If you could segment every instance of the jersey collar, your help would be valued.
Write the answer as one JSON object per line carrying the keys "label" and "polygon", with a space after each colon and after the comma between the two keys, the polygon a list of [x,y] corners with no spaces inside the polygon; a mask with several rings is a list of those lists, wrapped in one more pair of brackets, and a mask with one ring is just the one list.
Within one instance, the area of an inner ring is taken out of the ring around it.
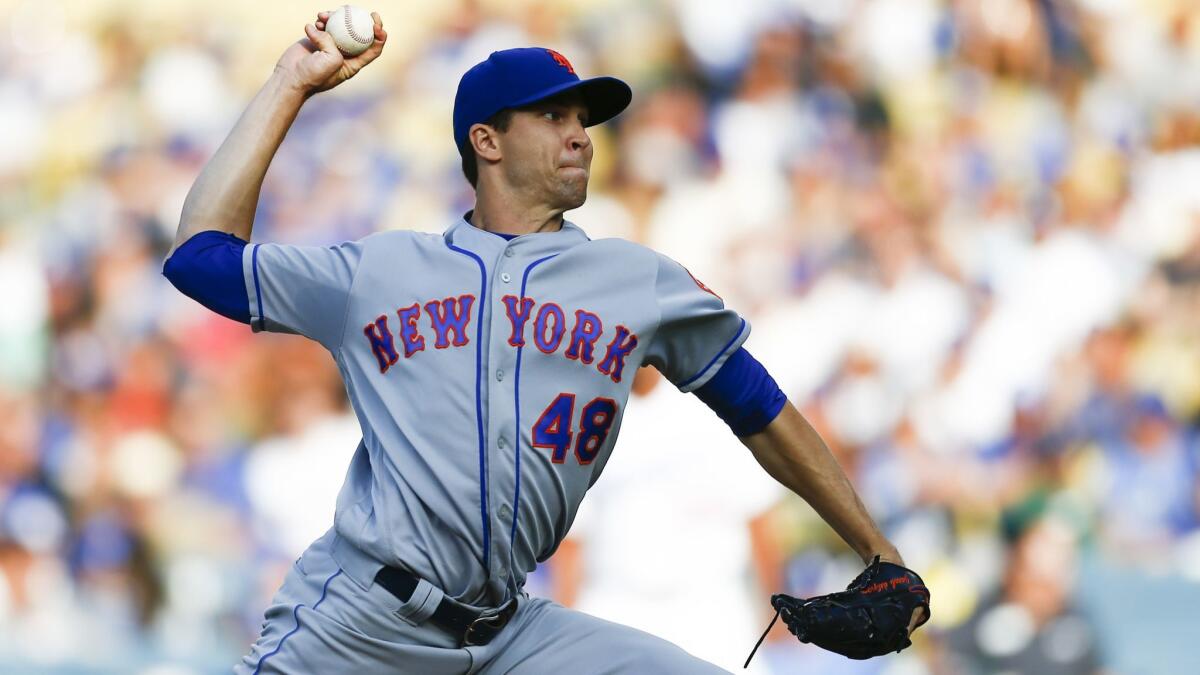
{"label": "jersey collar", "polygon": [[556,253],[591,240],[580,227],[565,219],[560,229],[554,232],[533,233],[519,236],[511,240],[507,240],[492,233],[481,230],[469,222],[470,210],[444,232],[444,238],[447,244],[475,252],[497,254],[506,248],[511,248],[514,252],[523,256],[537,256]]}

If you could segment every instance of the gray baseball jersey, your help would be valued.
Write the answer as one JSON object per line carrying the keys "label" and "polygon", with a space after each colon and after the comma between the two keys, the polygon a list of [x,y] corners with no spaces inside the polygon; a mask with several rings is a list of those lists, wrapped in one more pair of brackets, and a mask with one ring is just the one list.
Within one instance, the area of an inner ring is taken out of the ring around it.
{"label": "gray baseball jersey", "polygon": [[567,532],[585,493],[600,475],[615,442],[635,371],[645,363],[656,367],[683,392],[703,385],[747,338],[750,326],[678,263],[641,245],[618,239],[590,240],[578,226],[566,221],[558,232],[528,234],[508,240],[470,225],[467,215],[440,235],[393,230],[327,248],[260,244],[245,247],[243,258],[253,329],[302,334],[323,344],[334,357],[364,434],[336,503],[334,557],[349,577],[368,588],[380,564],[404,567],[465,603],[495,607],[519,591],[528,572],[552,554]]}

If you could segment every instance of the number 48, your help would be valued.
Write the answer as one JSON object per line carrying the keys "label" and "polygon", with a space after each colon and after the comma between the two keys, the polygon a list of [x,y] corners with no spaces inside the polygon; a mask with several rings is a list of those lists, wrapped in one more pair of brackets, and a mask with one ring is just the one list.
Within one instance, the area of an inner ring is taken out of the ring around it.
{"label": "number 48", "polygon": [[543,412],[532,428],[532,443],[534,447],[552,449],[551,458],[553,463],[563,463],[574,436],[574,452],[580,464],[587,465],[593,461],[606,439],[615,417],[617,406],[612,398],[596,397],[583,407],[580,418],[578,436],[574,434],[571,427],[574,416],[575,395],[570,393],[560,393]]}

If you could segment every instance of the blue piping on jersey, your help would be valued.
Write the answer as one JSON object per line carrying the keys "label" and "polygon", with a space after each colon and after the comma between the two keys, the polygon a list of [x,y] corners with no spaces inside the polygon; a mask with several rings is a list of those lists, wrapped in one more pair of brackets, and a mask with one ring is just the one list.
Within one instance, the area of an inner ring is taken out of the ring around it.
{"label": "blue piping on jersey", "polygon": [[490,578],[490,521],[488,513],[488,498],[486,450],[481,397],[482,359],[483,340],[482,329],[483,308],[488,306],[486,291],[486,268],[481,258],[472,252],[447,243],[450,249],[473,258],[480,268],[481,276],[480,302],[476,314],[477,331],[476,348],[476,402],[479,450],[481,506],[481,516],[483,528],[483,565]]}
{"label": "blue piping on jersey", "polygon": [[[512,555],[515,542],[515,532],[518,519],[520,501],[519,501],[521,473],[520,466],[521,448],[523,435],[520,423],[520,399],[519,401],[521,364],[523,345],[517,348],[514,384],[516,442],[515,443],[515,465],[516,473],[511,532],[510,533],[509,561],[510,571],[512,566]],[[554,254],[537,260],[528,265],[524,271],[518,304],[526,297],[527,283],[531,270],[538,265],[558,255]],[[510,574],[510,580],[514,578],[515,574]]]}
{"label": "blue piping on jersey", "polygon": [[[269,658],[279,652],[286,640],[300,629],[301,625],[298,614],[299,609],[304,606],[301,604],[297,604],[293,611],[293,615],[296,626],[288,633],[282,637],[279,643],[273,651],[261,657],[252,674],[257,675],[260,673],[263,663]],[[326,597],[328,588],[332,580],[342,573],[342,569],[338,569],[324,582],[322,593],[317,602],[313,605],[312,610],[315,611]]]}
{"label": "blue piping on jersey", "polygon": [[742,317],[739,329],[727,344],[719,350],[712,360],[701,369],[694,375],[678,385],[679,389],[685,387],[700,377],[709,370],[712,366],[728,349],[737,339],[742,333],[745,327],[746,321]]}
{"label": "blue piping on jersey", "polygon": [[255,244],[252,253],[252,269],[256,295],[258,315],[259,315],[259,326],[260,330],[265,330],[265,312],[263,306],[257,264],[257,258],[258,250],[260,245]]}

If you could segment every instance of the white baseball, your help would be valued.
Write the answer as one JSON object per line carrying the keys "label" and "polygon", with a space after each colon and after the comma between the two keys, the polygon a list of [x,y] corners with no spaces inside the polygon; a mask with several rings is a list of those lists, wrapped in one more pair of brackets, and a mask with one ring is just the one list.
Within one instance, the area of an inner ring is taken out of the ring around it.
{"label": "white baseball", "polygon": [[333,38],[336,45],[342,53],[348,56],[358,55],[370,47],[374,40],[374,22],[368,10],[357,6],[343,5],[331,11],[328,19],[325,23],[325,29]]}

